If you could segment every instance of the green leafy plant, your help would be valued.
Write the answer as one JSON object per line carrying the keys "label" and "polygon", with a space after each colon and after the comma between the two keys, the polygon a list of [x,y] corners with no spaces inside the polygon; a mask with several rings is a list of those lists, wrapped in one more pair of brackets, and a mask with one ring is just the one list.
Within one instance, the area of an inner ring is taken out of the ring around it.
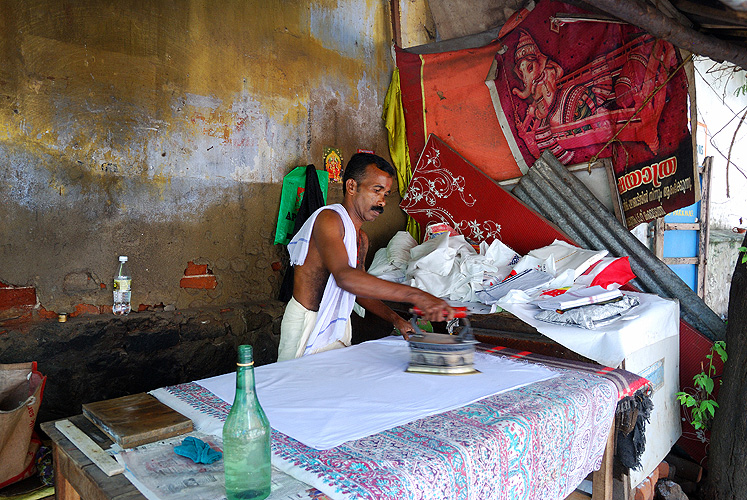
{"label": "green leafy plant", "polygon": [[743,264],[747,263],[747,247],[746,247],[743,246],[738,249],[738,252],[743,254],[742,256],[741,263]]}
{"label": "green leafy plant", "polygon": [[710,427],[718,405],[713,396],[713,391],[716,383],[712,377],[715,375],[716,369],[713,362],[714,354],[718,355],[724,363],[728,357],[726,350],[726,345],[724,341],[716,341],[713,345],[710,352],[706,357],[708,364],[707,370],[701,362],[702,371],[693,377],[694,390],[691,392],[678,392],[676,395],[680,404],[689,410],[691,423],[696,431],[705,431]]}

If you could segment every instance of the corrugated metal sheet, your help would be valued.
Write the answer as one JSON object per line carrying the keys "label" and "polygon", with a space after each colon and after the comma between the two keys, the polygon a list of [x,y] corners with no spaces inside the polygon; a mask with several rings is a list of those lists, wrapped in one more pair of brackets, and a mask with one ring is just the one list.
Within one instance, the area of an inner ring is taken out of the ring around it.
{"label": "corrugated metal sheet", "polygon": [[608,211],[601,202],[550,153],[546,151],[511,192],[533,209],[558,226],[582,247],[599,250],[606,249],[613,255],[621,257],[628,256],[633,272],[639,277],[633,284],[644,291],[679,300],[681,318],[713,340],[724,339],[726,327],[718,315],[665,264],[661,261]]}

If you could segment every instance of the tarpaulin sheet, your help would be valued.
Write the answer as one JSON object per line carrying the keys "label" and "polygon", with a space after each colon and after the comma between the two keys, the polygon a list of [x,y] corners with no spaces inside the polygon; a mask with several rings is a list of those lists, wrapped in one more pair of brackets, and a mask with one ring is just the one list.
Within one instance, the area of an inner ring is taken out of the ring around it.
{"label": "tarpaulin sheet", "polygon": [[494,111],[489,91],[485,83],[495,54],[500,44],[493,42],[483,47],[431,54],[417,55],[396,47],[396,62],[399,72],[411,166],[415,164],[429,134],[436,134],[492,179],[501,180],[518,177],[521,173],[501,129]]}

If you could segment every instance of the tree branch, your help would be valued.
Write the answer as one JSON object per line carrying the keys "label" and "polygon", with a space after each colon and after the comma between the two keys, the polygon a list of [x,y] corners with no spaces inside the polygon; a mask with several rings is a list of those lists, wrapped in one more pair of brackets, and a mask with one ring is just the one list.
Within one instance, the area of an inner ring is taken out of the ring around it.
{"label": "tree branch", "polygon": [[585,0],[585,2],[598,8],[622,20],[635,25],[648,32],[655,37],[664,39],[679,47],[694,53],[706,56],[717,61],[729,61],[743,68],[747,68],[747,50],[738,44],[733,44],[701,33],[683,26],[665,15],[651,5],[641,3],[637,0]]}

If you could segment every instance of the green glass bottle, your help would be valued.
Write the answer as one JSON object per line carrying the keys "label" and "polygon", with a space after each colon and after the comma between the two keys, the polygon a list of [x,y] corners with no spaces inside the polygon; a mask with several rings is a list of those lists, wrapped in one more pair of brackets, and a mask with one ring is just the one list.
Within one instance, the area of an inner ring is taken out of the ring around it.
{"label": "green glass bottle", "polygon": [[234,401],[223,428],[223,446],[225,473],[225,485],[228,500],[261,500],[269,496],[271,490],[270,425],[256,395],[254,378],[252,345],[240,345],[238,353],[236,392]]}

